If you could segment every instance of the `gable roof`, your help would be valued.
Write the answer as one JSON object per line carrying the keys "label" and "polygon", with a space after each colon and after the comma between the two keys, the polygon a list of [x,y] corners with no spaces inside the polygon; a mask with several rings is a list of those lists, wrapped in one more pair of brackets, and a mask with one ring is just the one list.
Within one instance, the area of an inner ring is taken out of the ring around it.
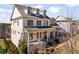
{"label": "gable roof", "polygon": [[56,18],[56,22],[76,22],[76,20],[74,20],[71,18],[69,17],[59,16]]}
{"label": "gable roof", "polygon": [[[30,6],[26,7],[28,6],[24,6],[16,4],[15,4],[13,8],[13,12],[12,13],[10,21],[12,19],[15,7],[16,8],[17,8],[20,13],[22,16],[22,17],[26,17],[28,15],[25,13],[25,9],[26,11],[29,7]],[[45,18],[49,19],[51,18],[46,15],[45,17],[43,14],[39,14],[38,17],[36,14],[32,13],[28,16],[32,16],[41,18]],[[32,10],[33,11],[37,10],[37,8],[34,8],[30,7]],[[43,10],[39,11],[42,12],[42,11]]]}

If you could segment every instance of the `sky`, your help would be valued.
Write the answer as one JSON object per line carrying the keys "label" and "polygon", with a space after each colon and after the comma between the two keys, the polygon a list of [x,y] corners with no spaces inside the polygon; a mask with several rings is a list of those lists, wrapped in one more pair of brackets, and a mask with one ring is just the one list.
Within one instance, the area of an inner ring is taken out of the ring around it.
{"label": "sky", "polygon": [[[53,17],[56,18],[58,16],[62,16],[75,18],[79,18],[79,12],[78,14],[79,10],[79,5],[75,4],[22,4],[20,5],[35,7],[33,8],[38,8],[42,10],[43,9],[47,10],[47,14],[49,17]],[[10,23],[10,20],[13,8],[14,5],[12,4],[0,4],[0,23]]]}

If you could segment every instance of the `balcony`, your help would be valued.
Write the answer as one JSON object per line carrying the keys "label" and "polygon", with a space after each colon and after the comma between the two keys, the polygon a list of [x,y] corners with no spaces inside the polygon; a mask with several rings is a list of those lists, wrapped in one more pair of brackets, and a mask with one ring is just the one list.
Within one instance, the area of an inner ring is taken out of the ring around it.
{"label": "balcony", "polygon": [[53,28],[50,26],[24,26],[24,28]]}

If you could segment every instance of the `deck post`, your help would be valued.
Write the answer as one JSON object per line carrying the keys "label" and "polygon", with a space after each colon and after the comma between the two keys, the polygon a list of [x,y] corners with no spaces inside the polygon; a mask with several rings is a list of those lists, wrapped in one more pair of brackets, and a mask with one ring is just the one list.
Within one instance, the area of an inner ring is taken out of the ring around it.
{"label": "deck post", "polygon": [[54,41],[55,39],[55,29],[53,35],[54,37]]}
{"label": "deck post", "polygon": [[40,32],[38,32],[39,36],[38,40],[39,44],[39,55],[40,53]]}
{"label": "deck post", "polygon": [[30,51],[29,50],[30,45],[29,38],[30,36],[28,32],[28,34],[27,45],[27,53],[29,54]]}
{"label": "deck post", "polygon": [[47,43],[48,41],[48,31],[47,33]]}

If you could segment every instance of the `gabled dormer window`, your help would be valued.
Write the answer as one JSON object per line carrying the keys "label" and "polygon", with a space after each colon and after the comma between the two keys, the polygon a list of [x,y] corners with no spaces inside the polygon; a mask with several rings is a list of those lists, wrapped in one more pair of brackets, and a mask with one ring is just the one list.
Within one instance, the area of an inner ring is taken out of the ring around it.
{"label": "gabled dormer window", "polygon": [[43,13],[44,17],[46,17],[46,12],[48,11],[44,10]]}
{"label": "gabled dormer window", "polygon": [[28,7],[27,14],[30,15],[31,15],[31,7]]}
{"label": "gabled dormer window", "polygon": [[29,8],[27,11],[28,15],[32,14],[31,13],[31,10]]}
{"label": "gabled dormer window", "polygon": [[40,10],[38,8],[36,11],[36,12],[37,17],[40,13]]}

